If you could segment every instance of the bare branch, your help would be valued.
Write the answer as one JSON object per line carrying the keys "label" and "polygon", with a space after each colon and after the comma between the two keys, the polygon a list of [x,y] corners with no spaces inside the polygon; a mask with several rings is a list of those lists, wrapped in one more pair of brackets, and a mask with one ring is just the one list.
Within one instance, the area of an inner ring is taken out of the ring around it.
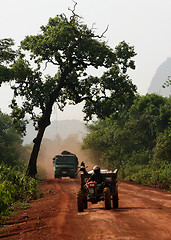
{"label": "bare branch", "polygon": [[47,66],[47,65],[49,61],[47,61],[46,63],[45,61],[45,66],[43,70],[43,71],[46,70]]}
{"label": "bare branch", "polygon": [[93,23],[91,29],[92,30],[98,29],[94,27],[95,25],[95,23]]}
{"label": "bare branch", "polygon": [[77,2],[76,2],[73,0],[74,5],[74,9],[72,10],[69,8],[67,9],[71,11],[73,12],[71,13],[75,14],[75,10],[76,8]]}
{"label": "bare branch", "polygon": [[94,37],[101,38],[105,37],[104,34],[108,31],[109,25],[108,25],[105,30],[100,36],[98,35],[94,35]]}
{"label": "bare branch", "polygon": [[72,12],[73,15],[70,17],[70,20],[71,22],[74,17],[82,18],[80,16],[75,13],[75,9],[76,9],[77,2],[76,2],[73,0],[74,4],[74,9],[73,10],[69,8],[67,9]]}
{"label": "bare branch", "polygon": [[[74,31],[79,37],[80,40],[82,35],[84,37],[86,37],[99,38],[99,39],[104,37],[104,34],[108,31],[109,25],[107,26],[104,32],[100,35],[95,35],[92,31],[92,30],[96,29],[94,27],[95,23],[92,24],[91,32],[92,33],[83,34],[83,32],[81,36],[79,32],[78,30],[77,30],[75,26],[73,26],[72,21],[72,17],[71,15],[70,22],[68,21],[66,17],[65,16],[66,20],[66,23],[67,21],[68,25],[70,25]],[[74,16],[78,16],[80,19],[81,17],[77,15],[74,13],[73,12]]]}
{"label": "bare branch", "polygon": [[55,63],[52,59],[49,59],[48,62],[50,62],[55,65],[61,65],[59,63]]}

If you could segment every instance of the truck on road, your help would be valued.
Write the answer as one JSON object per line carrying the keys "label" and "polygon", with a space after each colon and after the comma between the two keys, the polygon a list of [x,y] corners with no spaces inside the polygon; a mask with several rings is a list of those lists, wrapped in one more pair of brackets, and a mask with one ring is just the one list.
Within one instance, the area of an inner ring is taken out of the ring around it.
{"label": "truck on road", "polygon": [[78,159],[76,155],[68,152],[66,151],[65,151],[60,154],[62,155],[56,155],[53,159],[54,173],[54,177],[56,178],[67,177],[74,178],[76,177],[76,173],[78,169]]}

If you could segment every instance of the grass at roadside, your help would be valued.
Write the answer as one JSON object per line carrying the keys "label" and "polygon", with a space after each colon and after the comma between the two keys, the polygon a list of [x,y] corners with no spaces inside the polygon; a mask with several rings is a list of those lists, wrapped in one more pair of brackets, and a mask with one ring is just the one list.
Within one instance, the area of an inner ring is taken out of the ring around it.
{"label": "grass at roadside", "polygon": [[136,165],[132,166],[130,165],[126,165],[120,169],[119,174],[119,178],[125,180],[126,180],[139,184],[143,185],[157,188],[164,189],[168,191],[171,191],[171,164],[167,163],[164,163],[159,166],[151,165],[152,164],[146,165]]}

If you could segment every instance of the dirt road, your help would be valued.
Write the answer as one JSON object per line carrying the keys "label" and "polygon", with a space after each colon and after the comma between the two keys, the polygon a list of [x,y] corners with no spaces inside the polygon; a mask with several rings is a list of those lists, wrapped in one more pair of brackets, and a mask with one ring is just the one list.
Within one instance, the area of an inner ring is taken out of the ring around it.
{"label": "dirt road", "polygon": [[42,182],[41,186],[45,194],[43,198],[33,201],[30,208],[21,211],[10,219],[9,223],[0,230],[0,239],[21,240],[56,240],[60,239],[73,240],[86,240],[90,239],[107,240],[135,240],[148,240],[153,239],[157,240],[171,239],[171,194],[161,191],[146,187],[142,187],[121,182],[119,184],[119,209],[105,210],[104,207],[104,202],[93,205],[90,202],[86,211],[82,213],[77,213],[76,202],[76,193],[78,190],[80,185],[79,180],[61,179],[63,180],[50,180]]}

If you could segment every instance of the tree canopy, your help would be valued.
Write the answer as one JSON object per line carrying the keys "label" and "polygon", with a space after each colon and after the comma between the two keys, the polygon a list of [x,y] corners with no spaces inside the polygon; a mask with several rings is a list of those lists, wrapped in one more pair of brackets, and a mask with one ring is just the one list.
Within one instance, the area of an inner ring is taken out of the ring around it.
{"label": "tree canopy", "polygon": [[10,39],[11,38],[8,38],[4,39],[0,39],[0,87],[3,81],[4,82],[8,82],[8,81],[13,79],[13,72],[9,65],[13,62],[16,56],[16,52],[11,48],[14,46],[14,40]]}
{"label": "tree canopy", "polygon": [[[131,59],[136,55],[132,46],[123,41],[116,46],[114,50],[108,46],[104,39],[105,30],[101,35],[96,35],[93,28],[89,29],[82,19],[75,12],[75,5],[69,18],[64,14],[58,15],[54,18],[50,18],[46,26],[41,26],[41,32],[34,36],[27,36],[21,43],[21,50],[28,52],[30,57],[29,61],[23,56],[14,64],[13,69],[15,74],[14,96],[11,106],[13,110],[12,114],[13,118],[17,124],[19,120],[24,119],[26,113],[30,115],[36,126],[38,131],[37,136],[34,140],[34,145],[29,164],[28,171],[29,175],[35,176],[36,172],[36,162],[41,142],[45,129],[50,123],[50,119],[54,103],[57,103],[59,109],[63,110],[68,101],[72,104],[76,104],[83,101],[85,104],[83,109],[86,115],[87,120],[91,119],[93,114],[99,114],[102,118],[104,106],[111,101],[114,103],[120,103],[120,105],[126,105],[126,99],[132,99],[136,90],[136,86],[132,84],[131,80],[127,74],[127,69],[135,69],[134,61]],[[56,69],[55,75],[45,75],[43,69],[51,65]],[[103,72],[100,77],[87,73],[90,68],[101,70]],[[108,110],[107,115],[114,111],[118,111],[117,104],[111,104],[111,108]],[[18,105],[16,100],[19,95],[23,101],[21,106]]]}
{"label": "tree canopy", "polygon": [[167,98],[154,94],[148,94],[145,96],[138,96],[127,112],[124,111],[124,120],[121,113],[116,120],[115,114],[102,121],[99,121],[95,124],[89,126],[90,132],[84,140],[84,147],[92,149],[98,153],[101,163],[113,168],[120,168],[128,163],[131,165],[140,164],[147,164],[151,161],[161,163],[165,161],[170,162],[171,158],[170,144],[171,140],[170,124],[171,118],[171,98]]}
{"label": "tree canopy", "polygon": [[24,149],[22,145],[23,140],[22,137],[16,130],[9,115],[5,114],[3,114],[0,110],[0,164],[3,163],[4,163],[9,166],[18,166],[18,168],[22,168],[23,167],[24,159],[21,160],[22,152],[27,152],[26,148]]}

